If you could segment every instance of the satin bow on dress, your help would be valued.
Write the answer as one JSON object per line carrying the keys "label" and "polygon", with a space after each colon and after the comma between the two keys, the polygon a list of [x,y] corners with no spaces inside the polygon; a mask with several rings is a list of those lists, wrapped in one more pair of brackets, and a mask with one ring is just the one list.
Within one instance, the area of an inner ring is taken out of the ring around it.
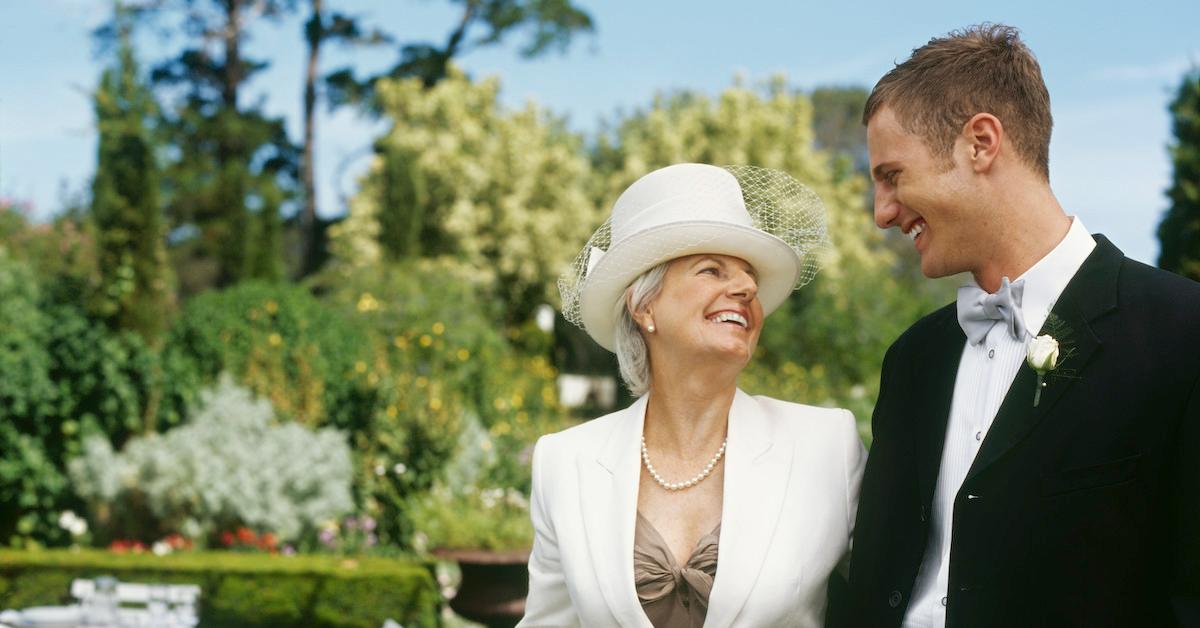
{"label": "satin bow on dress", "polygon": [[720,525],[700,539],[685,565],[678,565],[667,544],[650,522],[638,512],[634,546],[634,570],[635,586],[639,601],[654,628],[700,628],[704,623],[717,566]]}

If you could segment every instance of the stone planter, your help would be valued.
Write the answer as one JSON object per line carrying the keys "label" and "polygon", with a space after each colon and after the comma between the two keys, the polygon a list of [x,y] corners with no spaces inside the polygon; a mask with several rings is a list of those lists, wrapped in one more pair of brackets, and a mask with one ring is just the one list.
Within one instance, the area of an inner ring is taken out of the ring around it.
{"label": "stone planter", "polygon": [[529,550],[494,551],[484,550],[463,550],[441,549],[433,553],[441,559],[457,561],[463,578],[458,591],[449,606],[460,616],[493,628],[512,628],[523,617],[528,587],[528,568]]}

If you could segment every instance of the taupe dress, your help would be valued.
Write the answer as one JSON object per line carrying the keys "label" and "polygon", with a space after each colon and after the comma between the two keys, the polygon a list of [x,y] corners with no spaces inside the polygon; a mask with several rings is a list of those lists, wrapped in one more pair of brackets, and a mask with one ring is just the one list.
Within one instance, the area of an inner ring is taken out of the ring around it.
{"label": "taupe dress", "polygon": [[679,567],[668,545],[651,523],[638,512],[636,521],[634,545],[634,574],[636,591],[643,610],[655,628],[701,628],[705,620],[710,595],[717,568],[718,543],[721,524],[700,539],[686,564]]}

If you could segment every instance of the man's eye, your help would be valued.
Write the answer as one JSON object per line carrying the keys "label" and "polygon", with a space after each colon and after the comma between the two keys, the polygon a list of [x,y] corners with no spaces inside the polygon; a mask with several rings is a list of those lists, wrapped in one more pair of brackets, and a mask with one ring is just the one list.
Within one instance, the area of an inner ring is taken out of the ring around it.
{"label": "man's eye", "polygon": [[891,185],[895,185],[896,179],[898,175],[898,171],[889,171],[884,178],[885,182]]}
{"label": "man's eye", "polygon": [[706,267],[701,269],[700,273],[710,273],[714,275],[719,274],[719,270],[715,267]]}

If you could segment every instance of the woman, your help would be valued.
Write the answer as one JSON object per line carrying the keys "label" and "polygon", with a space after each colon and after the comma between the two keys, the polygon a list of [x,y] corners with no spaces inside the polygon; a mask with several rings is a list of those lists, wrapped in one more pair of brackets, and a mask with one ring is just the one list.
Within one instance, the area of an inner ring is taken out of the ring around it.
{"label": "woman", "polygon": [[623,379],[638,399],[631,407],[540,439],[534,451],[531,514],[535,530],[526,613],[520,626],[617,626],[636,627],[819,626],[823,624],[828,576],[847,556],[864,453],[851,413],[750,396],[737,389],[735,380],[753,355],[764,318],[816,272],[816,253],[826,245],[823,210],[816,196],[785,174],[760,168],[678,164],[650,173],[633,184],[618,198],[609,221],[592,237],[575,265],[577,272],[560,281],[565,314],[618,357]]}

